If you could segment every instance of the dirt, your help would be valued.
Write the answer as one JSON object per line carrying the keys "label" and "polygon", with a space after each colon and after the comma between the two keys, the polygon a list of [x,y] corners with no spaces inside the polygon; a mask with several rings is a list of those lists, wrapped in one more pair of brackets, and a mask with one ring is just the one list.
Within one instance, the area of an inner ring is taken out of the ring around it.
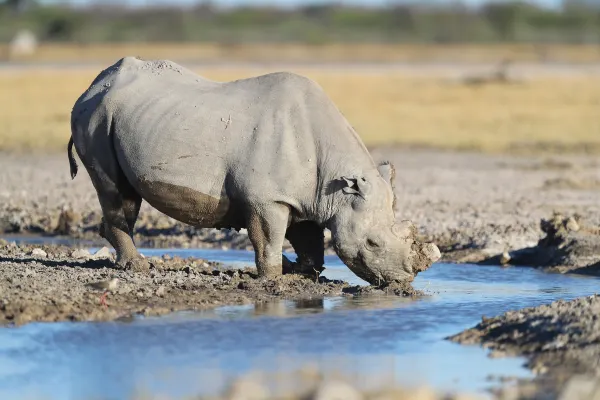
{"label": "dirt", "polygon": [[550,272],[586,274],[596,276],[600,275],[600,226],[595,226],[588,223],[578,214],[567,216],[555,212],[550,218],[541,220],[540,229],[546,235],[534,246],[491,257],[481,262],[483,264],[491,264],[496,265],[500,264],[538,267]]}
{"label": "dirt", "polygon": [[[600,226],[600,188],[590,184],[584,190],[576,185],[547,185],[547,182],[597,182],[600,178],[600,167],[596,157],[584,155],[570,156],[519,156],[445,152],[420,149],[402,150],[390,148],[370,150],[376,161],[390,160],[396,168],[397,220],[409,219],[414,222],[424,239],[435,242],[443,253],[442,261],[465,262],[479,262],[504,253],[535,247],[545,234],[540,228],[540,221],[549,217],[555,211],[565,215],[580,214],[589,226]],[[0,158],[0,233],[7,235],[35,234],[87,239],[104,246],[97,233],[101,215],[96,194],[85,172],[70,180],[68,161],[66,153],[29,155],[4,153]],[[178,222],[158,212],[144,202],[136,227],[135,239],[138,246],[146,247],[243,249],[253,250],[245,231],[197,229]],[[334,254],[326,231],[327,253]],[[285,250],[292,249],[286,241]]]}
{"label": "dirt", "polygon": [[[508,312],[502,315],[491,318],[482,317],[482,322],[474,327],[449,338],[453,342],[470,345],[480,345],[491,350],[494,357],[511,356],[526,356],[527,366],[539,375],[536,380],[537,393],[554,399],[559,389],[568,390],[567,382],[574,379],[579,381],[590,380],[595,381],[594,376],[600,375],[600,295],[595,295],[569,301],[559,300],[550,304]],[[571,398],[593,398],[584,396]]]}
{"label": "dirt", "polygon": [[[99,254],[90,255],[86,250],[63,246],[20,246],[0,240],[0,324],[20,325],[34,321],[55,321],[112,320],[130,318],[135,315],[159,315],[180,310],[195,310],[224,305],[259,303],[275,299],[311,299],[334,296],[381,295],[415,297],[424,295],[407,284],[402,286],[382,288],[352,286],[347,283],[314,276],[284,275],[275,279],[258,279],[255,268],[233,269],[221,264],[193,258],[185,259],[167,256],[147,258],[152,266],[148,274],[113,269],[113,256],[106,248],[99,250]],[[115,291],[107,295],[107,308],[100,304],[101,291],[95,291],[87,285],[110,280],[114,276],[119,280]]]}

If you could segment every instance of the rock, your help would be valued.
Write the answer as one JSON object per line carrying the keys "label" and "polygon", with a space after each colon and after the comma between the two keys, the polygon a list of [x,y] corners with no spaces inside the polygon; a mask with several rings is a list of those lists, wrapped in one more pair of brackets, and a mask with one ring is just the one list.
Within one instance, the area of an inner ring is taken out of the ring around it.
{"label": "rock", "polygon": [[93,257],[98,259],[102,258],[103,259],[110,258],[111,254],[110,249],[109,251],[108,247],[105,246],[103,247],[94,253]]}
{"label": "rock", "polygon": [[577,400],[600,399],[600,382],[595,377],[579,376],[573,376],[566,384],[558,399],[561,400]]}
{"label": "rock", "polygon": [[157,296],[162,297],[165,295],[166,290],[164,286],[160,286],[155,292]]}
{"label": "rock", "polygon": [[231,385],[225,398],[228,400],[262,400],[270,398],[270,394],[267,388],[266,388],[258,382],[254,380],[242,378],[237,380]]}
{"label": "rock", "polygon": [[509,263],[511,259],[511,258],[508,252],[503,252],[500,258],[500,263],[501,265],[505,265]]}
{"label": "rock", "polygon": [[88,250],[84,249],[77,249],[71,253],[71,257],[76,259],[80,259],[89,258],[90,256],[90,254]]}
{"label": "rock", "polygon": [[566,228],[570,231],[576,232],[580,230],[580,227],[578,223],[575,218],[571,217],[569,217],[566,222],[565,224]]}
{"label": "rock", "polygon": [[317,389],[312,397],[312,400],[361,400],[364,398],[361,393],[348,384],[340,381],[329,381],[321,384]]}
{"label": "rock", "polygon": [[57,225],[55,229],[55,233],[62,235],[69,235],[77,230],[77,226],[80,220],[80,215],[70,210],[64,210],[60,213]]}
{"label": "rock", "polygon": [[45,258],[47,257],[47,253],[43,250],[38,248],[36,248],[32,250],[31,255],[35,257]]}

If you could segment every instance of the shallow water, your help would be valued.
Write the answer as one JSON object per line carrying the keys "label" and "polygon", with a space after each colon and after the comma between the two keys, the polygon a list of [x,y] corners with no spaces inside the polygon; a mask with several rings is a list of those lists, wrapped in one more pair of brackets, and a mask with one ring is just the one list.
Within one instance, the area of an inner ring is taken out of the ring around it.
{"label": "shallow water", "polygon": [[[482,315],[493,316],[508,310],[592,294],[598,290],[597,278],[548,274],[527,268],[507,268],[466,265],[436,264],[417,277],[413,285],[431,295],[415,301],[388,297],[361,299],[331,298],[302,302],[282,301],[260,306],[221,307],[214,310],[194,313],[186,312],[158,318],[139,318],[132,322],[30,324],[23,327],[0,330],[0,398],[13,399],[35,398],[54,399],[104,398],[124,399],[142,390],[158,395],[183,396],[202,393],[209,394],[222,390],[226,379],[254,369],[275,372],[290,371],[308,362],[317,364],[323,371],[340,370],[362,386],[394,382],[412,385],[422,383],[446,390],[463,390],[482,393],[493,384],[487,376],[530,376],[521,359],[490,359],[482,348],[460,346],[443,340],[447,336],[479,323]],[[186,250],[147,250],[141,251],[147,256],[165,253],[185,257],[194,256],[241,266],[253,264],[253,253],[244,251]],[[324,276],[364,285],[336,257],[328,256]]]}

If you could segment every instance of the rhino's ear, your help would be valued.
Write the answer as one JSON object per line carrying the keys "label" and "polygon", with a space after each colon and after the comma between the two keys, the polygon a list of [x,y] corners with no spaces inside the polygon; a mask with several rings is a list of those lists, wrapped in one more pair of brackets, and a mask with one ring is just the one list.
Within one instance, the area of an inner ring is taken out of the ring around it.
{"label": "rhino's ear", "polygon": [[384,161],[378,165],[378,170],[381,175],[389,184],[392,190],[393,196],[393,200],[392,207],[395,212],[396,209],[397,199],[396,195],[395,186],[395,179],[396,173],[394,165],[388,161]]}
{"label": "rhino's ear", "polygon": [[390,162],[388,161],[384,161],[378,165],[378,170],[382,177],[389,183],[392,188],[394,188],[394,184],[395,178],[396,173],[394,165]]}
{"label": "rhino's ear", "polygon": [[343,189],[342,189],[344,193],[348,194],[359,195],[364,199],[368,194],[370,190],[370,184],[366,181],[364,177],[346,177],[344,176],[340,178],[344,183]]}

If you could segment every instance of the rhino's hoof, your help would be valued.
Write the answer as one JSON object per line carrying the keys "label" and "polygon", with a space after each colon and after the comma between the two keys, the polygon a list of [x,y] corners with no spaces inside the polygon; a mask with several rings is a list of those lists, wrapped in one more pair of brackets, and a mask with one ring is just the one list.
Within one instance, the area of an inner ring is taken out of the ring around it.
{"label": "rhino's hoof", "polygon": [[322,266],[318,267],[313,265],[307,265],[289,261],[284,257],[282,272],[284,274],[293,274],[306,275],[311,277],[318,276],[326,269]]}
{"label": "rhino's hoof", "polygon": [[121,269],[130,270],[134,272],[143,273],[147,273],[150,269],[150,265],[148,261],[142,258],[135,258],[137,259],[132,259],[124,261],[118,262],[117,266],[121,268]]}

